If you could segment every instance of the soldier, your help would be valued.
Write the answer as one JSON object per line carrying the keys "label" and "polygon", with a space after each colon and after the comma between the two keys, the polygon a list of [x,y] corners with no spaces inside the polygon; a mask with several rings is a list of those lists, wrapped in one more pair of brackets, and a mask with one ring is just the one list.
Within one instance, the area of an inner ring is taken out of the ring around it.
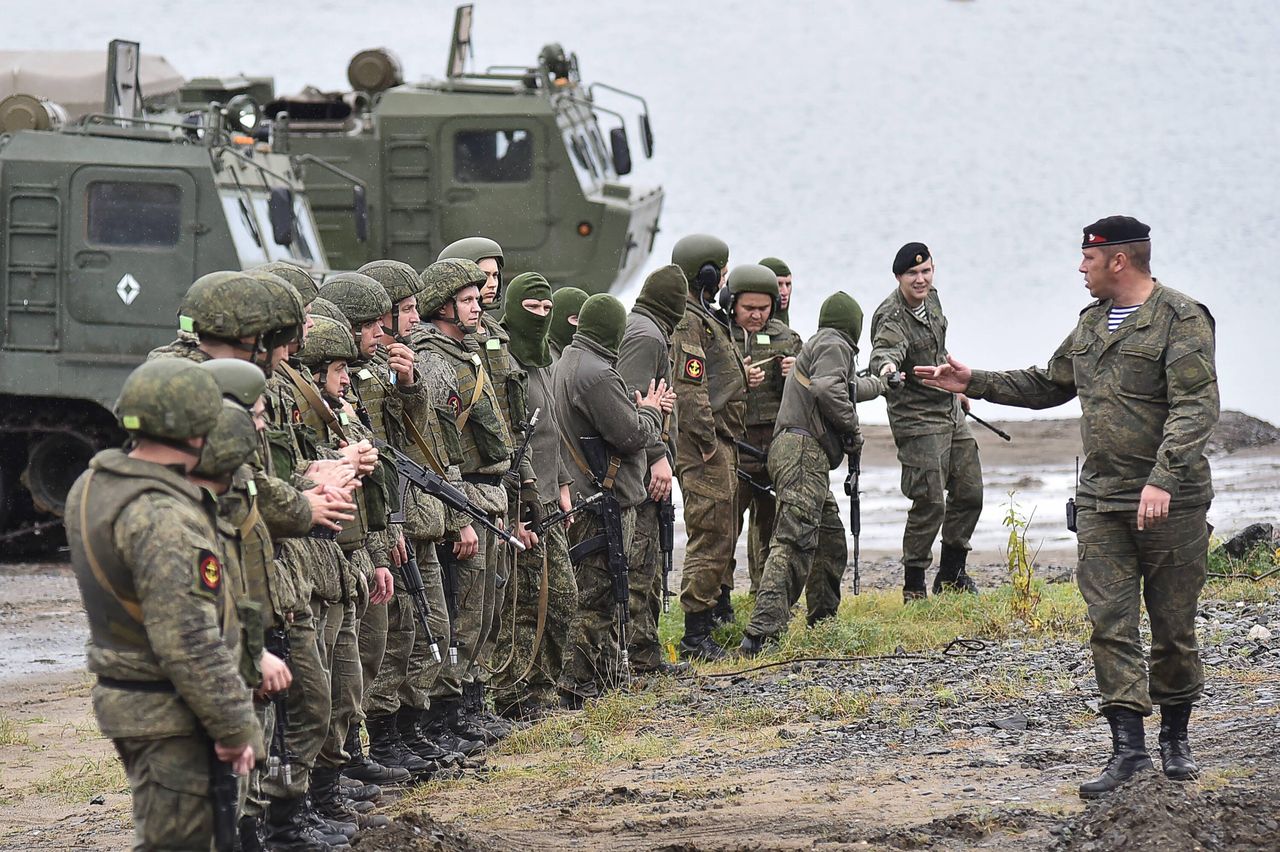
{"label": "soldier", "polygon": [[563,441],[576,466],[575,485],[582,499],[604,492],[604,497],[570,526],[569,538],[579,593],[578,611],[572,630],[572,654],[560,678],[561,707],[579,709],[585,699],[598,697],[607,689],[625,683],[627,638],[623,629],[630,605],[626,591],[626,557],[635,525],[636,508],[645,498],[644,476],[648,463],[648,451],[660,438],[662,417],[674,407],[673,395],[662,382],[650,382],[645,394],[629,391],[614,366],[625,330],[626,312],[617,298],[599,293],[584,302],[573,341],[564,351],[553,376],[555,412]]}
{"label": "soldier", "polygon": [[[978,593],[965,568],[971,537],[982,509],[983,489],[981,465],[977,446],[964,416],[970,405],[965,395],[947,395],[909,378],[902,387],[887,394],[889,420],[901,466],[901,491],[911,502],[903,536],[904,602],[926,598],[925,574],[931,562],[932,546],[941,529],[942,546],[932,592],[959,591]],[[873,314],[871,329],[873,349],[870,359],[870,373],[882,377],[947,362],[946,322],[933,281],[934,262],[926,245],[912,242],[900,248],[891,267],[899,285]]]}
{"label": "soldier", "polygon": [[767,257],[759,261],[759,264],[768,268],[775,274],[779,293],[778,306],[771,318],[789,326],[789,309],[793,287],[793,275],[787,263],[776,257]]}
{"label": "soldier", "polygon": [[549,345],[554,363],[565,347],[569,345],[578,324],[579,311],[588,297],[587,293],[579,288],[571,286],[562,286],[553,293],[553,307],[551,323],[549,331]]}
{"label": "soldier", "polygon": [[[673,412],[665,416],[659,439],[647,451],[647,498],[637,507],[635,530],[628,554],[630,605],[629,657],[636,673],[672,673],[677,669],[665,660],[658,640],[658,622],[663,606],[666,577],[661,573],[668,555],[662,552],[662,523],[674,524],[674,510],[671,503],[672,465],[678,428]],[[679,266],[671,264],[648,275],[629,315],[615,367],[628,390],[646,392],[651,382],[661,381],[673,387],[670,337],[686,312],[687,281]]]}
{"label": "soldier", "polygon": [[[507,601],[514,601],[513,617],[504,626],[498,647],[512,647],[512,655],[505,669],[495,676],[494,706],[505,717],[530,720],[539,718],[556,703],[556,685],[568,656],[567,641],[577,606],[577,589],[563,524],[555,524],[539,533],[536,544],[517,556],[513,580],[508,585]],[[536,273],[523,273],[510,282],[503,325],[510,336],[510,349],[516,367],[527,375],[527,398],[513,400],[513,418],[527,422],[535,409],[540,414],[529,448],[536,477],[536,502],[527,495],[522,499],[522,515],[537,520],[571,506],[569,488],[575,479],[561,458],[561,444],[551,385],[551,358],[547,342],[553,291],[544,277]]]}
{"label": "soldier", "polygon": [[[1079,397],[1085,458],[1075,499],[1079,545],[1078,579],[1093,629],[1091,644],[1104,713],[1112,729],[1113,755],[1100,777],[1080,785],[1080,796],[1091,799],[1113,789],[1137,772],[1153,767],[1145,745],[1143,718],[1151,714],[1153,701],[1161,706],[1159,749],[1165,775],[1177,781],[1197,776],[1187,734],[1190,711],[1203,692],[1203,668],[1197,649],[1195,618],[1206,572],[1209,535],[1205,514],[1212,496],[1211,473],[1203,450],[1219,416],[1214,319],[1202,304],[1159,283],[1150,273],[1150,227],[1131,217],[1113,215],[1085,227],[1080,270],[1095,301],[1082,310],[1076,326],[1050,358],[1048,367],[1004,372],[973,371],[951,357],[946,365],[916,368],[916,374],[931,386],[1003,404],[1042,409]],[[1149,674],[1140,631],[1141,602],[1145,598],[1152,634]]]}
{"label": "soldier", "polygon": [[115,415],[132,439],[128,451],[106,450],[96,456],[68,493],[66,522],[72,562],[89,621],[88,668],[98,678],[91,695],[100,731],[114,742],[129,779],[133,802],[135,849],[209,849],[217,835],[229,839],[235,831],[236,782],[213,784],[231,771],[247,775],[263,751],[262,734],[247,686],[239,672],[238,631],[223,572],[224,562],[214,524],[214,499],[188,479],[223,406],[214,377],[183,360],[164,359],[145,363],[124,381]]}
{"label": "soldier", "polygon": [[[507,429],[514,438],[524,429],[524,420],[513,415],[513,405],[527,396],[527,377],[512,364],[509,335],[498,319],[502,306],[502,270],[504,259],[501,245],[486,237],[472,237],[456,241],[443,249],[437,260],[462,259],[474,261],[486,277],[480,292],[482,315],[471,341],[481,356]],[[488,667],[481,667],[477,678],[467,685],[464,697],[468,713],[498,738],[509,734],[513,730],[507,721],[489,712],[484,699],[484,690],[490,676]],[[526,453],[521,469],[509,475],[505,481],[509,492],[525,491],[524,505],[540,506],[531,459]],[[484,640],[484,656],[491,660],[494,656],[501,624],[503,594],[496,594],[492,603],[494,610],[489,617],[489,628]],[[499,586],[503,588],[511,576],[514,559],[507,548],[495,548],[486,555],[494,563],[491,569],[500,579]],[[536,544],[536,539],[513,509],[522,496],[513,493],[503,525],[515,528],[522,543],[528,548]]]}
{"label": "soldier", "polygon": [[746,370],[733,345],[724,322],[711,310],[728,271],[728,246],[716,237],[698,234],[682,238],[673,248],[672,262],[681,267],[688,281],[686,317],[676,326],[672,338],[673,361],[676,372],[676,415],[680,425],[675,468],[681,487],[687,542],[682,570],[680,602],[685,615],[685,632],[680,645],[681,654],[692,659],[717,660],[725,653],[711,638],[716,605],[728,593],[721,588],[733,557],[737,451],[734,442],[745,434]]}
{"label": "soldier", "polygon": [[817,333],[805,343],[786,382],[767,466],[778,495],[777,524],[752,615],[739,650],[746,657],[758,654],[766,641],[783,633],[802,587],[806,588],[809,626],[836,613],[840,597],[840,582],[848,559],[844,527],[830,489],[829,474],[848,454],[859,452],[862,442],[854,403],[876,398],[883,387],[877,378],[857,378],[856,354],[863,318],[860,306],[848,295],[839,291],[822,302]]}
{"label": "soldier", "polygon": [[[731,337],[740,356],[750,365],[747,398],[745,443],[750,448],[739,453],[739,476],[735,513],[736,526],[741,531],[744,511],[748,516],[748,565],[752,593],[756,592],[771,543],[776,506],[765,461],[771,441],[785,381],[801,348],[800,337],[772,314],[780,307],[779,275],[764,265],[747,264],[736,268],[729,275],[726,291],[730,294],[728,309]],[[734,564],[733,560],[723,580],[720,619],[733,621],[727,592],[732,589]]]}
{"label": "soldier", "polygon": [[[424,288],[418,297],[421,312],[429,319],[414,329],[411,338],[415,349],[422,357],[424,370],[431,370],[439,379],[454,417],[459,439],[458,458],[464,489],[470,501],[496,521],[505,516],[509,505],[502,478],[509,469],[513,449],[511,435],[481,355],[467,342],[481,321],[480,287],[487,277],[472,260],[448,259],[431,264],[422,274]],[[475,541],[460,541],[439,551],[450,596],[454,598],[453,639],[461,647],[460,667],[446,667],[446,674],[459,678],[464,693],[473,689],[488,659],[484,645],[495,612],[497,589],[497,560],[487,554],[500,545],[494,535],[486,531]],[[479,725],[455,696],[432,694],[432,706],[441,714],[433,717],[433,729],[444,726],[463,739],[492,744],[498,738],[494,730]]]}

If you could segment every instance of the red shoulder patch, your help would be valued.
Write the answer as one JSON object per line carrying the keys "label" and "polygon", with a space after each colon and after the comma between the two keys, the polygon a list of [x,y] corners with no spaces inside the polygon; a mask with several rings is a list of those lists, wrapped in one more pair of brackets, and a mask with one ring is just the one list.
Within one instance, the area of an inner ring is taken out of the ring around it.
{"label": "red shoulder patch", "polygon": [[705,364],[703,359],[693,356],[688,356],[683,367],[683,373],[686,378],[695,381],[701,381],[705,373]]}
{"label": "red shoulder patch", "polygon": [[220,588],[222,580],[222,566],[216,555],[208,550],[200,550],[198,557],[197,579],[200,585],[206,591],[216,593]]}
{"label": "red shoulder patch", "polygon": [[455,392],[451,392],[447,398],[447,402],[453,411],[455,418],[461,415],[462,408],[462,403],[459,395]]}

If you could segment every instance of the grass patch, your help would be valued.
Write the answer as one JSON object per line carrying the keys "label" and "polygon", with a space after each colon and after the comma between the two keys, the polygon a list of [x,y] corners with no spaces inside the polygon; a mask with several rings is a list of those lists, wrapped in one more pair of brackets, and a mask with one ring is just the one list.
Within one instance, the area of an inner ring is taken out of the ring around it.
{"label": "grass patch", "polygon": [[50,795],[67,802],[84,802],[101,793],[119,793],[128,791],[128,783],[123,767],[115,756],[93,760],[86,760],[61,766],[49,775],[34,782],[29,791],[36,794]]}
{"label": "grass patch", "polygon": [[825,720],[847,720],[864,717],[870,708],[872,701],[872,695],[865,691],[852,692],[835,690],[824,686],[810,686],[804,690],[801,696],[809,713]]}
{"label": "grass patch", "polygon": [[775,705],[751,702],[745,703],[731,704],[717,708],[715,712],[699,721],[702,726],[713,731],[740,731],[757,730],[796,721],[795,714]]}
{"label": "grass patch", "polygon": [[610,752],[616,744],[609,742],[623,735],[634,733],[645,724],[652,722],[661,694],[660,689],[634,693],[615,691],[587,703],[582,711],[554,716],[531,727],[514,733],[504,740],[499,754],[516,756],[527,755],[550,750],[582,747],[592,757],[601,757]]}
{"label": "grass patch", "polygon": [[25,725],[7,717],[0,716],[0,746],[30,746],[31,742],[26,730]]}

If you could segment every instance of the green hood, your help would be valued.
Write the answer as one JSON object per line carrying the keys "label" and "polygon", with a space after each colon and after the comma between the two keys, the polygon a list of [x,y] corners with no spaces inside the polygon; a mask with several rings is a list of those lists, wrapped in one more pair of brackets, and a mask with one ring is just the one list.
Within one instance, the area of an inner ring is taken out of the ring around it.
{"label": "green hood", "polygon": [[568,320],[569,317],[579,314],[581,308],[588,298],[588,294],[579,288],[566,286],[557,290],[553,296],[553,308],[549,336],[549,341],[560,351],[570,343],[576,329]]}
{"label": "green hood", "polygon": [[818,328],[833,328],[846,334],[853,345],[857,347],[863,325],[863,313],[861,307],[851,296],[841,291],[830,295],[822,304],[819,314]]}
{"label": "green hood", "polygon": [[625,330],[626,322],[626,310],[619,300],[609,294],[596,294],[587,299],[583,304],[579,314],[579,324],[575,337],[581,337],[596,343],[614,356],[618,354]]}
{"label": "green hood", "polygon": [[683,318],[687,302],[687,280],[681,268],[675,264],[670,264],[655,271],[647,277],[635,302],[635,306],[643,309],[656,321],[666,324],[666,330],[668,335]]}
{"label": "green hood", "polygon": [[552,319],[550,315],[542,316],[531,313],[522,307],[522,301],[526,299],[553,299],[550,285],[544,277],[538,273],[528,272],[517,276],[506,286],[505,313],[503,324],[510,336],[509,347],[512,354],[525,367],[546,367],[551,365],[548,337]]}

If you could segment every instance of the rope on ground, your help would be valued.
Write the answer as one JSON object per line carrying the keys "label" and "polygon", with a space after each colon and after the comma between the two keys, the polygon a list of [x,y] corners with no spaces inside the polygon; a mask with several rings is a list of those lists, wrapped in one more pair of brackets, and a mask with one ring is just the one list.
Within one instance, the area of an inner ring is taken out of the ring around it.
{"label": "rope on ground", "polygon": [[1276,574],[1280,572],[1280,566],[1258,575],[1243,573],[1213,572],[1207,572],[1206,576],[1210,578],[1223,579],[1239,579],[1248,580],[1256,582]]}
{"label": "rope on ground", "polygon": [[[726,672],[704,673],[693,673],[679,676],[675,679],[683,681],[695,680],[733,678],[773,668],[802,663],[855,663],[859,662],[917,660],[922,661],[937,659],[939,655],[896,653],[884,655],[822,656],[793,657]],[[947,644],[941,652],[943,658],[968,658],[977,656],[987,650],[987,643],[981,640],[958,637]]]}

